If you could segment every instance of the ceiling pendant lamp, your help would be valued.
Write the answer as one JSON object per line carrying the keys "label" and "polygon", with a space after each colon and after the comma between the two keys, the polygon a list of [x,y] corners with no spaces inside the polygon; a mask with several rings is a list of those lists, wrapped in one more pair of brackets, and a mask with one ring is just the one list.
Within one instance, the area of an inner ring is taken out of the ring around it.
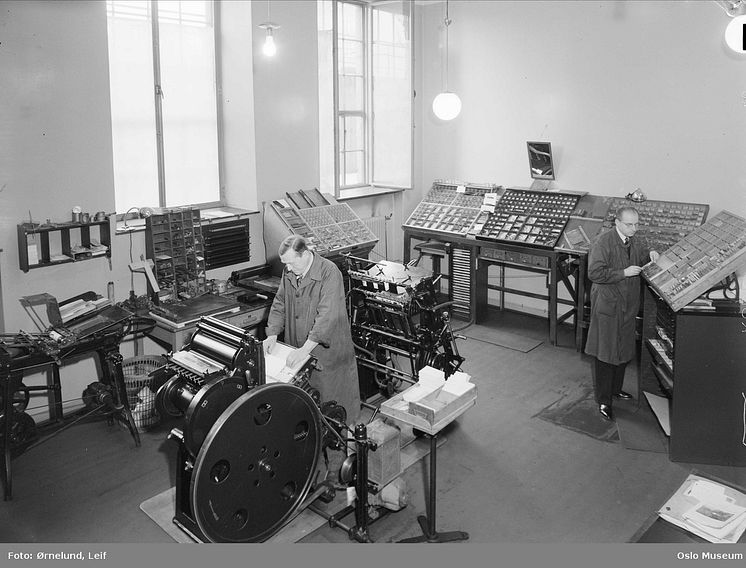
{"label": "ceiling pendant lamp", "polygon": [[737,53],[741,54],[746,53],[746,15],[742,15],[733,18],[725,29],[725,40],[730,49]]}
{"label": "ceiling pendant lamp", "polygon": [[448,0],[446,0],[446,15],[444,20],[445,30],[445,43],[444,88],[442,92],[437,95],[433,101],[432,107],[435,115],[440,119],[446,121],[451,120],[457,117],[461,110],[461,100],[457,94],[449,91],[448,86],[448,69],[449,39],[448,30],[452,21],[449,17],[449,5]]}
{"label": "ceiling pendant lamp", "polygon": [[262,47],[262,51],[265,56],[270,57],[275,56],[277,49],[274,39],[273,30],[280,28],[280,25],[271,22],[270,15],[270,0],[267,0],[267,21],[257,26],[266,30],[266,36]]}
{"label": "ceiling pendant lamp", "polygon": [[740,54],[746,53],[746,0],[721,0],[717,2],[731,19],[725,30],[724,37],[727,46],[733,51]]}

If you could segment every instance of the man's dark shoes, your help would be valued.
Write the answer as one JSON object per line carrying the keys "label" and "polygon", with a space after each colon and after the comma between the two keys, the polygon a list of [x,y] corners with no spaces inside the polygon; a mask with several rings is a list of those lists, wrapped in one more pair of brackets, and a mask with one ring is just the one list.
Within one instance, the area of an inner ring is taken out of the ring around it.
{"label": "man's dark shoes", "polygon": [[624,400],[629,400],[633,398],[633,396],[628,393],[624,391],[620,391],[614,395],[617,398]]}
{"label": "man's dark shoes", "polygon": [[605,404],[600,404],[599,407],[599,411],[601,415],[605,420],[609,421],[613,421],[613,417],[612,408],[609,406]]}

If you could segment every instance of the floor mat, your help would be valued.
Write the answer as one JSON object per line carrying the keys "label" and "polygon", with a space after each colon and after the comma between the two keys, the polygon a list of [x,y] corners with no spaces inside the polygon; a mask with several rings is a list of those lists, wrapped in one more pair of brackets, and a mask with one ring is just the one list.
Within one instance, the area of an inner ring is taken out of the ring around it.
{"label": "floor mat", "polygon": [[626,449],[664,453],[668,453],[668,440],[659,425],[657,420],[647,404],[643,402],[639,407],[619,405],[613,408],[621,442]]}
{"label": "floor mat", "polygon": [[461,333],[469,338],[494,345],[527,353],[542,344],[543,340],[538,340],[516,334],[513,332],[480,325],[472,325]]}
{"label": "floor mat", "polygon": [[571,401],[558,401],[547,407],[534,416],[557,425],[589,436],[602,441],[611,442],[618,442],[619,438],[616,423],[604,420],[599,413],[593,390],[585,390],[579,398]]}

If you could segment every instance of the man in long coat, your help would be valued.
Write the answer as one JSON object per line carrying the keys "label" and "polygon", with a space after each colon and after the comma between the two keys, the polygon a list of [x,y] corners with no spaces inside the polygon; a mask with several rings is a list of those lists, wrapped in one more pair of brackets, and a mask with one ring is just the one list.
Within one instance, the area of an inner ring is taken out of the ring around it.
{"label": "man in long coat", "polygon": [[641,286],[639,274],[648,260],[656,261],[659,256],[658,252],[650,250],[644,241],[635,237],[639,223],[639,217],[636,208],[624,206],[616,211],[615,228],[599,235],[591,247],[588,263],[588,277],[592,281],[591,294],[591,318],[585,352],[595,357],[595,393],[601,415],[605,420],[613,420],[612,397],[627,399],[632,397],[622,390],[626,365],[635,355],[635,319],[639,311]]}
{"label": "man in long coat", "polygon": [[265,350],[270,353],[277,340],[277,335],[284,331],[284,342],[299,349],[289,355],[287,365],[292,366],[308,353],[316,358],[317,363],[309,381],[311,386],[319,390],[322,402],[334,400],[346,409],[348,424],[354,425],[359,417],[360,409],[360,397],[357,368],[349,321],[347,314],[342,274],[335,264],[311,251],[303,237],[292,235],[282,242],[279,248],[280,259],[286,267],[268,317],[268,325],[266,331]]}

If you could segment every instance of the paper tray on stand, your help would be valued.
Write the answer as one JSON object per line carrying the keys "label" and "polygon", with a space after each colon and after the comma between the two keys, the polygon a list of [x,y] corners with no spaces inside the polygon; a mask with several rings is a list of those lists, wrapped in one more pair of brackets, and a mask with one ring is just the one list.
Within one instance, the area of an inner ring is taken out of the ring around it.
{"label": "paper tray on stand", "polygon": [[[442,391],[437,391],[419,400],[417,414],[413,413],[414,408],[410,410],[410,402],[404,400],[404,391],[382,403],[379,410],[380,414],[410,425],[428,434],[435,434],[459,416],[476,403],[477,393],[476,385],[460,396],[445,401],[442,394],[438,404],[432,403]],[[430,417],[427,419],[423,414]]]}

